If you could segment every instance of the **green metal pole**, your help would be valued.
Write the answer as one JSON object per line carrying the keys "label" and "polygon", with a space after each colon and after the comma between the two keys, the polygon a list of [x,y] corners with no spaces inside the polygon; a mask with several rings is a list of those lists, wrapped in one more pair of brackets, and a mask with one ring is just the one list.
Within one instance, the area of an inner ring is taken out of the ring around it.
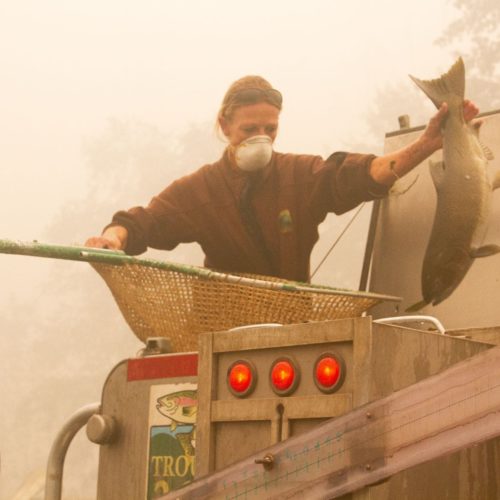
{"label": "green metal pole", "polygon": [[74,246],[63,246],[38,243],[37,241],[29,242],[20,242],[9,240],[0,240],[0,253],[42,257],[69,260],[92,262],[105,262],[119,265],[124,264],[131,258],[121,251]]}

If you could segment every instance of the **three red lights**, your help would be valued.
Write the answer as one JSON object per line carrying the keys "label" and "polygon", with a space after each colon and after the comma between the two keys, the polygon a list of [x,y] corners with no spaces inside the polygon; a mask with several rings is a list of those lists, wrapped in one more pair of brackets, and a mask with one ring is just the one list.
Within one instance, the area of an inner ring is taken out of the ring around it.
{"label": "three red lights", "polygon": [[[332,353],[323,353],[315,360],[312,376],[315,384],[319,390],[325,393],[332,393],[339,389],[345,379],[345,364],[341,357]],[[283,356],[272,362],[269,372],[269,383],[271,388],[277,395],[284,396],[292,394],[297,388],[300,382],[301,374],[300,368],[294,358]],[[247,360],[239,360],[234,362],[229,366],[227,374],[227,384],[231,393],[238,397],[246,397],[252,393],[256,385],[257,379],[257,371],[253,363]]]}

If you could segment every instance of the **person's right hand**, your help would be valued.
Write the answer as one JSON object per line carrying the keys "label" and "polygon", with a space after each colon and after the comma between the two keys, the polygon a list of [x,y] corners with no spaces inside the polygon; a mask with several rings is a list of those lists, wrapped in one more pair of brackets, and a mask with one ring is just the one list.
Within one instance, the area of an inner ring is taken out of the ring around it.
{"label": "person's right hand", "polygon": [[121,241],[117,238],[113,238],[101,236],[96,236],[90,238],[86,240],[85,245],[87,247],[108,249],[117,250],[121,250]]}
{"label": "person's right hand", "polygon": [[106,229],[101,236],[90,237],[85,243],[86,247],[101,248],[115,250],[121,250],[125,248],[128,236],[128,232],[126,228],[118,225],[116,226],[111,226]]}
{"label": "person's right hand", "polygon": [[[442,148],[442,126],[448,114],[448,103],[443,103],[436,114],[431,118],[421,137],[426,144],[428,149],[435,151]],[[475,103],[466,99],[463,104],[463,113],[465,121],[469,122],[474,119],[479,112],[479,110]]]}

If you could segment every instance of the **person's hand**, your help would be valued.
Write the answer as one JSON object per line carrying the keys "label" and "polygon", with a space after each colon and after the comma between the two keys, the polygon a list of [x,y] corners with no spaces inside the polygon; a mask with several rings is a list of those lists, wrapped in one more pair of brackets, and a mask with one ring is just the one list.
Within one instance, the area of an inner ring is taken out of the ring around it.
{"label": "person's hand", "polygon": [[479,112],[479,108],[472,101],[468,100],[464,100],[464,113],[463,111],[465,122],[469,122],[475,118]]}
{"label": "person's hand", "polygon": [[436,114],[430,119],[422,135],[422,141],[426,143],[427,146],[430,151],[435,151],[442,148],[442,137],[441,130],[445,119],[448,113],[448,105],[445,101],[438,110]]}
{"label": "person's hand", "polygon": [[85,243],[86,247],[101,248],[115,250],[121,250],[125,248],[128,237],[128,232],[126,228],[118,225],[114,226],[110,226],[104,231],[102,235],[89,238]]}
{"label": "person's hand", "polygon": [[[441,106],[438,111],[430,120],[422,136],[422,138],[427,144],[429,148],[434,151],[442,148],[442,136],[441,132],[448,113],[448,105],[445,101]],[[463,109],[464,121],[469,122],[475,118],[479,112],[479,110],[473,102],[469,100],[464,100]],[[475,122],[474,125],[478,125]]]}
{"label": "person's hand", "polygon": [[121,250],[121,241],[117,238],[113,238],[101,236],[95,236],[97,237],[92,237],[86,240],[85,245],[87,247],[108,249],[115,250]]}

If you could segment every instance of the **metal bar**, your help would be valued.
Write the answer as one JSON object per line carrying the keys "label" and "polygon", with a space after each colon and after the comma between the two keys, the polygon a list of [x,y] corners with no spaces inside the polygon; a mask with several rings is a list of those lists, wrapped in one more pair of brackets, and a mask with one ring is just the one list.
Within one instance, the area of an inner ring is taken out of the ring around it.
{"label": "metal bar", "polygon": [[362,291],[367,291],[368,287],[368,282],[374,246],[376,232],[380,208],[380,200],[375,200],[372,207],[372,211],[370,221],[369,230],[366,243],[362,270],[360,279],[359,290]]}
{"label": "metal bar", "polygon": [[[399,135],[420,131],[425,129],[425,125],[418,126],[402,129],[401,128],[393,131],[391,131],[385,134],[385,137],[393,137]],[[476,119],[478,119],[489,116],[494,114],[498,114],[500,111],[500,109],[496,109],[491,111],[480,113],[477,115]]]}
{"label": "metal bar", "polygon": [[76,434],[88,421],[90,417],[100,411],[100,403],[93,403],[83,407],[73,414],[65,423],[57,435],[52,445],[49,456],[47,466],[45,488],[45,500],[61,500],[64,463],[65,458],[69,445]]}
{"label": "metal bar", "polygon": [[0,253],[51,258],[69,260],[89,262],[100,262],[120,265],[127,263],[130,257],[121,251],[74,246],[64,246],[38,243],[37,241],[29,242],[20,242],[9,240],[0,240]]}

